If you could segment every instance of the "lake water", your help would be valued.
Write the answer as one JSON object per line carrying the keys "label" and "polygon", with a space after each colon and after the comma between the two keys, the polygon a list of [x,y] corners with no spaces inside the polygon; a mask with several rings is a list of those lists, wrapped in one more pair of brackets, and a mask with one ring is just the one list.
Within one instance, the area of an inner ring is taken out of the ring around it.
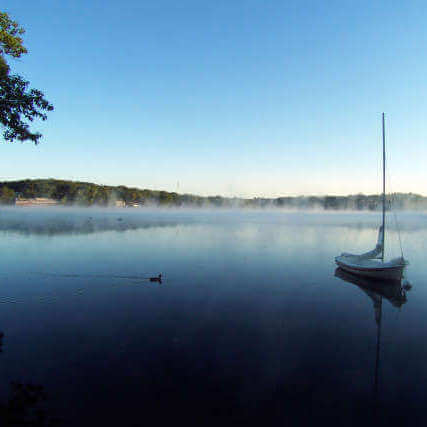
{"label": "lake water", "polygon": [[[311,425],[330,420],[330,425],[357,426],[375,421],[377,425],[424,425],[427,421],[425,403],[427,396],[427,336],[426,317],[427,297],[425,257],[427,242],[427,215],[422,213],[399,214],[404,255],[411,263],[405,274],[413,289],[383,296],[337,276],[334,257],[343,251],[361,252],[374,248],[380,216],[375,213],[334,213],[191,211],[0,209],[0,328],[2,332],[0,360],[0,415],[4,426],[25,419],[31,426],[41,417],[64,426],[134,426],[179,424],[204,426],[277,425],[286,426]],[[396,231],[390,230],[385,241],[399,256],[399,244]],[[162,283],[146,280],[161,273]]]}

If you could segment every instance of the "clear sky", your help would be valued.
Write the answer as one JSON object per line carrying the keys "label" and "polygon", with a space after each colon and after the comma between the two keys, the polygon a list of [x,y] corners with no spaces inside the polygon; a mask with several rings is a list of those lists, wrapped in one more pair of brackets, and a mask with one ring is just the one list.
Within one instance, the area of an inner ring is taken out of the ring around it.
{"label": "clear sky", "polygon": [[426,1],[324,0],[121,0],[3,0],[0,9],[7,12],[26,29],[25,42],[30,54],[12,62],[12,68],[42,90],[55,107],[47,122],[35,125],[44,135],[41,144],[0,144],[2,169],[0,180],[49,177],[199,194],[252,197],[309,194],[375,193],[380,191],[381,112],[386,111],[389,170],[392,191],[427,193],[427,82],[427,5]]}

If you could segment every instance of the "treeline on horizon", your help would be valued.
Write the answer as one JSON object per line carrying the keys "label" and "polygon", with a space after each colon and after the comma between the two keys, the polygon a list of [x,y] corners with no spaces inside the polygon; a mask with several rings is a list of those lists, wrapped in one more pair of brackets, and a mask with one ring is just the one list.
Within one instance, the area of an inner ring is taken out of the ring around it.
{"label": "treeline on horizon", "polygon": [[[14,205],[18,199],[48,198],[52,199],[63,205],[92,206],[116,206],[121,204],[127,206],[166,206],[177,207],[181,206],[196,207],[282,208],[291,209],[354,210],[381,210],[382,202],[381,195],[365,195],[361,194],[345,196],[307,196],[245,199],[241,198],[228,198],[220,196],[211,196],[205,197],[189,194],[134,188],[123,186],[107,186],[84,182],[50,179],[40,179],[26,180],[0,182],[0,204]],[[387,196],[388,204],[393,200],[393,207],[397,209],[411,209],[422,210],[427,209],[427,197],[411,193],[396,193]]]}

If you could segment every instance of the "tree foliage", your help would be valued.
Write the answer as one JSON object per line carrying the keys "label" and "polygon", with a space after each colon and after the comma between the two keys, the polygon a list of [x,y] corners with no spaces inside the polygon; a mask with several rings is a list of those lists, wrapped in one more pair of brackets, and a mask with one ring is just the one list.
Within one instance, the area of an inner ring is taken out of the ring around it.
{"label": "tree foliage", "polygon": [[[107,186],[84,182],[50,179],[32,180],[8,181],[0,182],[0,203],[7,204],[13,204],[16,198],[29,198],[44,197],[51,198],[65,205],[90,206],[94,205],[103,206],[115,206],[116,201],[122,202],[127,206],[151,206],[174,207],[180,206],[218,208],[249,208],[253,209],[266,208],[274,208],[308,210],[318,209],[331,210],[361,210],[378,211],[382,207],[382,195],[365,195],[361,194],[345,196],[309,196],[269,198],[255,198],[249,199],[214,196],[205,197],[189,194],[134,188],[123,186]],[[397,193],[386,197],[393,200],[393,208],[398,209],[427,209],[427,197],[415,194]]]}
{"label": "tree foliage", "polygon": [[0,188],[0,204],[6,204],[11,205],[15,204],[15,192],[14,190],[7,187],[8,186],[4,186]]}
{"label": "tree foliage", "polygon": [[40,90],[29,88],[29,82],[18,75],[10,73],[10,67],[6,60],[6,55],[17,59],[27,52],[21,36],[25,31],[14,21],[4,12],[0,12],[0,123],[4,129],[3,137],[7,141],[31,141],[37,144],[42,136],[41,133],[30,131],[30,124],[35,119],[47,120],[47,112],[53,111],[53,106],[44,98],[44,94]]}

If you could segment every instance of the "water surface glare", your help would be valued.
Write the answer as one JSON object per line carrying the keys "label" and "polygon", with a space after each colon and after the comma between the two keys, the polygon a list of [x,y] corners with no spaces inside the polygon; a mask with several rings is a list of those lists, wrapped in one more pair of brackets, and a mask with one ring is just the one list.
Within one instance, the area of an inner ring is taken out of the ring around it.
{"label": "water surface glare", "polygon": [[[123,426],[164,425],[171,422],[205,426],[272,425],[299,426],[330,420],[331,425],[353,426],[371,422],[381,425],[424,425],[427,421],[424,408],[427,395],[427,330],[424,320],[427,305],[425,255],[427,236],[427,214],[407,213],[398,215],[404,252],[411,263],[405,275],[413,288],[400,294],[378,294],[337,273],[333,258],[343,251],[362,252],[374,248],[380,216],[375,213],[336,213],[184,211],[29,209],[0,209],[0,350],[0,420],[36,419],[38,411],[64,426]],[[391,229],[386,238],[391,257],[400,253],[396,229]],[[162,272],[162,283],[148,280]],[[380,330],[378,320],[379,306],[381,310]],[[377,353],[378,331],[381,335]]]}

